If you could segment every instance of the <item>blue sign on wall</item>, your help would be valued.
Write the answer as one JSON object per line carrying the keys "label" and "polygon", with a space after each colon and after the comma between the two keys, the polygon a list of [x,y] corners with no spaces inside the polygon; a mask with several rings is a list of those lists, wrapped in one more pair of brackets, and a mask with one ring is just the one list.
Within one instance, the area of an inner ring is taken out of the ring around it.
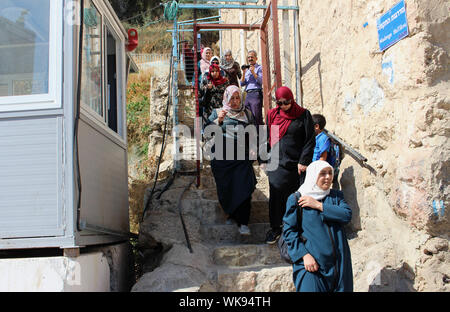
{"label": "blue sign on wall", "polygon": [[408,26],[406,14],[405,4],[404,0],[402,0],[393,7],[387,12],[380,17],[377,21],[377,26],[379,43],[380,51],[384,51],[391,46],[408,35]]}

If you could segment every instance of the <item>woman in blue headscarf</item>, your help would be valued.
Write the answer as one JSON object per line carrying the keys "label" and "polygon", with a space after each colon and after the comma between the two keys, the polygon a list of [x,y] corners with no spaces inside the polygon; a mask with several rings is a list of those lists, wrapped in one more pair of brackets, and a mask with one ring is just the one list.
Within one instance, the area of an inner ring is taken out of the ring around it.
{"label": "woman in blue headscarf", "polygon": [[[350,251],[343,225],[351,221],[352,211],[344,199],[342,191],[331,189],[333,177],[333,168],[325,161],[319,160],[312,163],[307,167],[305,181],[300,187],[298,191],[289,197],[286,206],[286,212],[283,219],[283,234],[288,247],[288,252],[293,262],[293,277],[297,292],[346,292],[353,291],[353,281],[351,257]],[[297,221],[297,213],[301,213],[301,225]]]}

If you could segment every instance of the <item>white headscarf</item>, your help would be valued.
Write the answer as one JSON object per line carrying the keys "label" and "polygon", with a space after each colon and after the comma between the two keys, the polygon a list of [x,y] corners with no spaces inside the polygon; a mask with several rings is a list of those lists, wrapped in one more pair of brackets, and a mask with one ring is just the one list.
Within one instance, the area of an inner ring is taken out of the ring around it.
{"label": "white headscarf", "polygon": [[307,168],[306,173],[306,177],[304,183],[300,187],[298,191],[300,192],[301,196],[310,196],[317,200],[321,200],[327,196],[330,192],[330,189],[326,190],[321,189],[317,184],[318,176],[322,169],[329,167],[333,170],[332,166],[327,162],[322,160],[318,160],[311,163]]}
{"label": "white headscarf", "polygon": [[211,65],[214,59],[215,60],[220,64],[220,60],[218,56],[213,56],[212,58],[211,56],[210,63]]}

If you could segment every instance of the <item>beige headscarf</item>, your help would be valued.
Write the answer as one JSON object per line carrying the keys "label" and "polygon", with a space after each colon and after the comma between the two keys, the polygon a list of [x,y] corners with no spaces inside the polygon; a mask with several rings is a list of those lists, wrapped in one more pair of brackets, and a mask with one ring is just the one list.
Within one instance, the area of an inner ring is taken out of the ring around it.
{"label": "beige headscarf", "polygon": [[307,167],[305,180],[298,190],[302,196],[310,196],[317,200],[321,200],[327,196],[330,192],[330,189],[326,190],[321,189],[316,183],[318,179],[319,174],[322,169],[329,167],[333,170],[332,166],[327,162],[322,160],[318,160],[313,162]]}
{"label": "beige headscarf", "polygon": [[207,50],[212,51],[211,48],[207,47],[205,47],[202,52],[201,54],[202,58],[200,61],[200,66],[201,74],[203,74],[209,70],[210,62],[211,59],[209,60],[206,59],[206,52],[209,51]]}
{"label": "beige headscarf", "polygon": [[[222,105],[223,103],[223,109],[227,111],[227,116],[234,119],[245,122],[248,122],[248,120],[244,110],[244,104],[242,100],[242,94],[240,88],[234,85],[229,85],[226,89],[223,96],[223,100]],[[240,105],[241,104],[239,109],[235,109],[231,108],[230,103],[230,101],[234,93],[235,93],[238,92],[240,96],[241,101]]]}

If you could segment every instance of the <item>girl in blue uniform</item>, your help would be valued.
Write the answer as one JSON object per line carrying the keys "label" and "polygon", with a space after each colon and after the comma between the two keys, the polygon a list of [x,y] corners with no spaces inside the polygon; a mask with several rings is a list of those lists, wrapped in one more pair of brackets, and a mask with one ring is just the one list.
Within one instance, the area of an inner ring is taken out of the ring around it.
{"label": "girl in blue uniform", "polygon": [[[305,181],[296,193],[291,194],[287,201],[285,214],[283,220],[283,234],[288,246],[288,252],[293,262],[293,277],[296,290],[300,292],[336,292],[353,291],[353,281],[351,255],[343,225],[351,221],[352,211],[344,199],[342,191],[331,189],[333,177],[333,168],[325,161],[319,160],[311,163],[307,168]],[[297,223],[297,213],[302,213],[300,228]]]}

